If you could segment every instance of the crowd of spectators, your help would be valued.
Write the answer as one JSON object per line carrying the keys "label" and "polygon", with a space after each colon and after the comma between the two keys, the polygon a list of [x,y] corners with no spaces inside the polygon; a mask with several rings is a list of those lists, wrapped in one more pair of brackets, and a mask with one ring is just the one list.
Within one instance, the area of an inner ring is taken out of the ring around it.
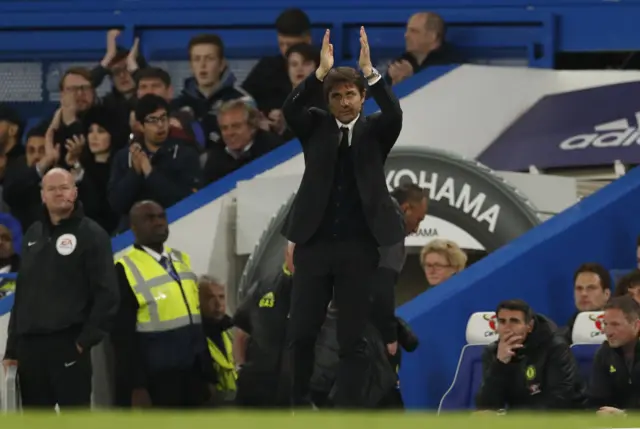
{"label": "crowd of spectators", "polygon": [[[55,113],[30,129],[25,130],[26,121],[10,105],[0,104],[0,176],[2,187],[2,210],[18,219],[24,232],[40,215],[40,180],[47,170],[57,166],[72,171],[77,181],[84,211],[112,235],[128,229],[127,213],[135,202],[151,198],[167,208],[207,185],[223,177],[293,138],[284,121],[281,108],[287,95],[319,65],[319,51],[311,37],[312,23],[301,9],[286,9],[275,21],[279,54],[260,59],[243,82],[238,82],[227,62],[225,42],[216,33],[196,35],[188,43],[187,49],[192,76],[186,80],[182,92],[175,95],[170,74],[161,68],[151,66],[139,51],[139,38],[128,49],[119,45],[120,30],[107,31],[105,55],[92,70],[72,66],[62,74],[59,85],[61,103]],[[452,48],[444,42],[445,28],[443,20],[437,14],[422,12],[410,17],[405,35],[407,51],[390,64],[386,79],[395,84],[430,65],[455,61]],[[112,91],[100,98],[95,90],[105,79],[111,79]],[[324,104],[323,95],[319,94],[312,104],[321,108]]]}

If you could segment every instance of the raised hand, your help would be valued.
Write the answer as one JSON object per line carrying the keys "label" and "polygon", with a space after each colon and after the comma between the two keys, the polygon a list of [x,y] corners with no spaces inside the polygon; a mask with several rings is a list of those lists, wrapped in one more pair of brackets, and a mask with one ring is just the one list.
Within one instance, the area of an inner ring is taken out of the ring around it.
{"label": "raised hand", "polygon": [[139,43],[140,41],[138,37],[136,37],[126,59],[127,70],[131,73],[135,72],[139,67],[137,60],[139,53]]}
{"label": "raised hand", "polygon": [[359,60],[359,66],[365,76],[369,76],[373,72],[373,68],[370,56],[370,51],[368,39],[366,32],[363,25],[360,30],[360,44],[361,46]]}
{"label": "raised hand", "polygon": [[320,59],[320,64],[316,73],[317,77],[322,80],[329,72],[333,66],[334,62],[334,57],[333,46],[330,42],[330,31],[331,30],[327,29],[323,38]]}

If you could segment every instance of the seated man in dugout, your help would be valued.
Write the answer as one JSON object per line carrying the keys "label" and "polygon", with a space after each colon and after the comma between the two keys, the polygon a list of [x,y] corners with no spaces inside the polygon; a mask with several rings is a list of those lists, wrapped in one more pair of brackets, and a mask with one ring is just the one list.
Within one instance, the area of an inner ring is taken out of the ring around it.
{"label": "seated man in dugout", "polygon": [[597,410],[599,415],[624,415],[626,410],[632,409],[636,410],[640,409],[640,306],[629,294],[613,298],[604,306],[604,329],[607,339],[599,348],[594,359],[588,393],[588,399],[589,407]]}
{"label": "seated man in dugout", "polygon": [[487,346],[483,355],[483,380],[476,397],[476,405],[478,409],[496,411],[504,409],[515,410],[548,410],[552,409],[561,410],[581,408],[584,404],[584,385],[575,359],[562,335],[556,332],[555,324],[543,315],[535,314],[529,305],[521,300],[509,300],[499,303],[496,312],[498,340]]}

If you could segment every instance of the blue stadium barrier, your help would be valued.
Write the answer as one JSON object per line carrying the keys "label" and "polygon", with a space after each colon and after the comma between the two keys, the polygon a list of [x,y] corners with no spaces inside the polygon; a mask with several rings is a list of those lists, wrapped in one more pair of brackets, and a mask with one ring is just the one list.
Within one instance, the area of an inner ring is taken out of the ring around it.
{"label": "blue stadium barrier", "polygon": [[640,208],[640,169],[635,169],[610,185],[523,235],[451,279],[445,285],[431,289],[399,308],[398,314],[409,322],[423,345],[404,360],[400,375],[406,406],[436,408],[440,399],[453,379],[459,352],[465,344],[465,326],[472,313],[496,306],[500,300],[520,297],[530,303],[534,310],[549,316],[560,325],[565,324],[573,311],[573,296],[572,279],[574,268],[587,261],[601,262],[607,269],[622,266],[633,266],[636,262],[636,238],[640,230],[640,222],[635,214]]}
{"label": "blue stadium barrier", "polygon": [[571,347],[571,351],[576,359],[579,369],[581,376],[587,385],[589,381],[594,358],[597,351],[601,345],[599,344],[573,344]]}

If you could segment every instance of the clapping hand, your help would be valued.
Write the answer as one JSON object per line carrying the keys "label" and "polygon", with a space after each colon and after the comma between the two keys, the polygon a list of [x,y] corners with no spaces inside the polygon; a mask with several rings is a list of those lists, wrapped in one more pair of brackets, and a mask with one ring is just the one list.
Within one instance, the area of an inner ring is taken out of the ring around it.
{"label": "clapping hand", "polygon": [[368,39],[366,32],[363,25],[360,30],[360,44],[361,46],[359,60],[359,66],[363,73],[365,77],[371,75],[373,71],[373,68],[370,56],[370,51]]}
{"label": "clapping hand", "polygon": [[80,160],[80,156],[86,143],[86,138],[82,135],[74,135],[71,139],[67,139],[65,145],[67,152],[65,157],[65,161],[68,166],[73,166]]}
{"label": "clapping hand", "polygon": [[331,30],[327,29],[323,38],[321,51],[320,58],[320,64],[316,72],[316,75],[319,80],[323,80],[324,78],[329,72],[333,66],[334,62],[334,57],[333,46],[330,42],[330,31]]}

